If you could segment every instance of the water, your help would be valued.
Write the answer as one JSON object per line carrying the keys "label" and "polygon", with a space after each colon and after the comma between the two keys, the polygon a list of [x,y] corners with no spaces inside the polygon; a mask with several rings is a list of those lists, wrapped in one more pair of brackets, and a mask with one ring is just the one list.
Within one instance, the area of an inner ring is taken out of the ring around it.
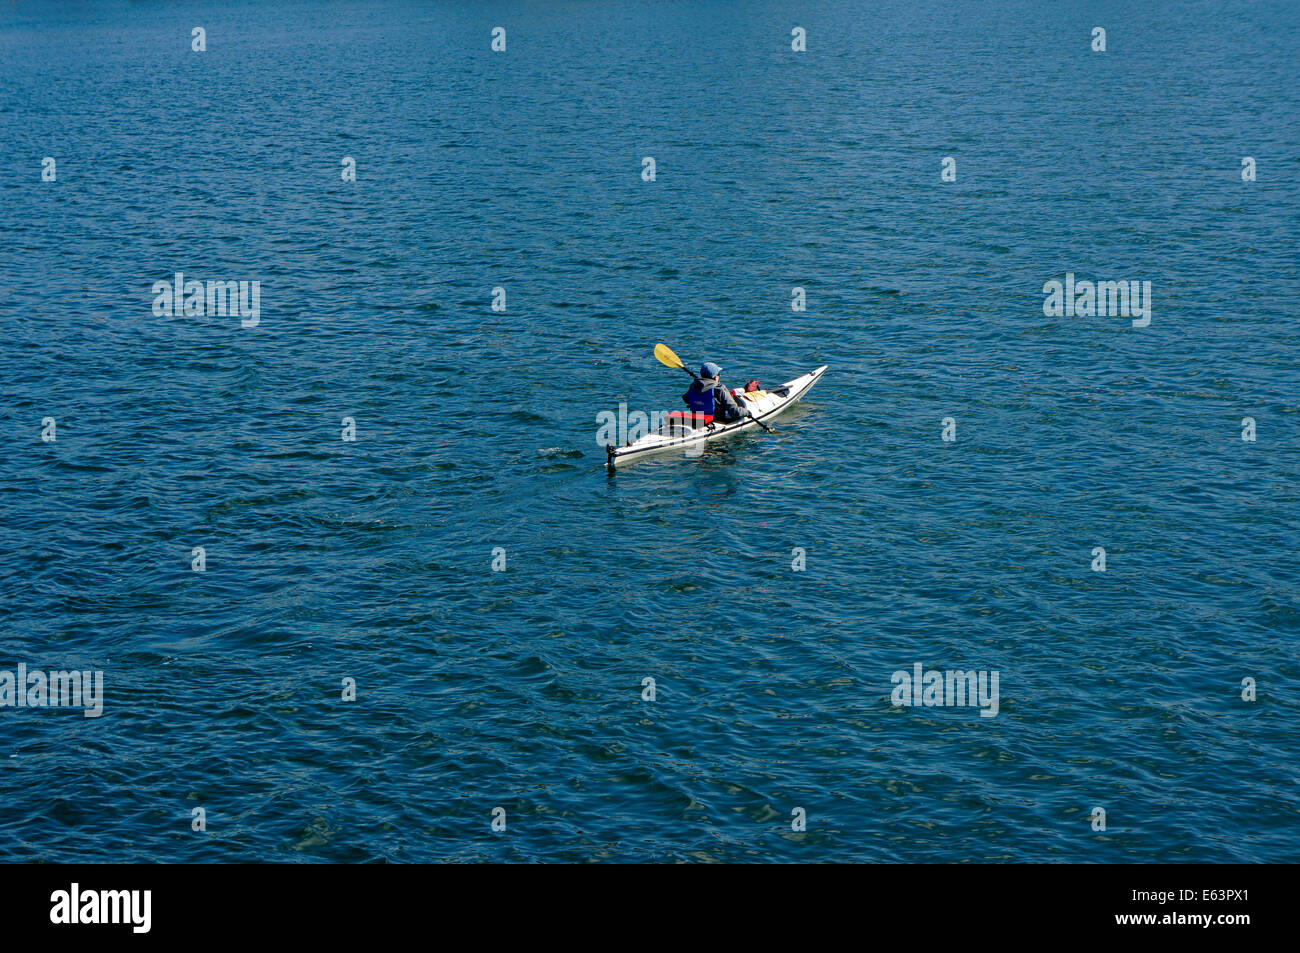
{"label": "water", "polygon": [[[6,332],[0,345],[0,669],[103,669],[106,698],[98,720],[67,710],[0,709],[0,858],[9,861],[1293,861],[1300,859],[1297,317],[1298,19],[1294,5],[991,3],[908,3],[425,5],[421,4],[9,5],[0,15],[0,308]],[[676,408],[687,379],[652,360],[655,342],[772,385],[827,363],[831,371],[773,435],[743,435],[695,460],[654,460],[608,476],[594,435],[600,410]],[[1152,281],[1152,320],[1044,316],[1042,285],[1065,276]],[[179,271],[199,280],[260,280],[260,319],[154,316],[152,285]],[[998,671],[1000,709],[893,707],[892,673],[924,668]],[[789,50],[793,26],[807,29],[808,52]],[[507,27],[507,52],[490,51],[494,25]],[[942,157],[957,159],[957,182],[940,182]],[[1097,24],[1108,29],[1106,53],[1088,49]],[[1242,182],[1241,157],[1257,159],[1258,181]]]}

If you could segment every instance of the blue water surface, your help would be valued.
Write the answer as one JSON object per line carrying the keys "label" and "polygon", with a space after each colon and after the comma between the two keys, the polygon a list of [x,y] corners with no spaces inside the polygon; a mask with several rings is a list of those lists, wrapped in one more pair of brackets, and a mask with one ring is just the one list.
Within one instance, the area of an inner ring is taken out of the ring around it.
{"label": "blue water surface", "polygon": [[[0,861],[550,861],[1293,862],[1300,859],[1300,380],[1299,17],[1295,3],[847,2],[237,3],[5,4],[0,19],[0,669],[102,669],[104,713],[0,707]],[[772,434],[743,434],[695,459],[661,458],[607,475],[596,433],[601,410],[678,408],[687,379],[651,357],[660,340],[691,362],[719,361],[732,382],[779,383],[826,363],[828,374]],[[1066,277],[1152,282],[1152,318],[1045,316],[1043,285]],[[893,672],[914,667],[999,672],[1000,708],[893,706]],[[260,281],[260,319],[154,314],[154,282],[189,278]]]}

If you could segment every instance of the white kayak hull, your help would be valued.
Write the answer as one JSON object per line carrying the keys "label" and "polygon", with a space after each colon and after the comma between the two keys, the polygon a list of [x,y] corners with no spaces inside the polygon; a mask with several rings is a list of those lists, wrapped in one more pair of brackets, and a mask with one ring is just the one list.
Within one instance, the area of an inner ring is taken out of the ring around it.
{"label": "white kayak hull", "polygon": [[[753,418],[747,417],[731,424],[716,424],[694,430],[684,435],[670,435],[658,432],[646,435],[622,447],[607,447],[607,465],[611,470],[650,456],[673,451],[702,451],[704,444],[758,426]],[[765,396],[756,401],[741,401],[760,423],[767,424],[799,401],[815,384],[826,371],[828,366],[824,365],[813,371],[766,392]]]}

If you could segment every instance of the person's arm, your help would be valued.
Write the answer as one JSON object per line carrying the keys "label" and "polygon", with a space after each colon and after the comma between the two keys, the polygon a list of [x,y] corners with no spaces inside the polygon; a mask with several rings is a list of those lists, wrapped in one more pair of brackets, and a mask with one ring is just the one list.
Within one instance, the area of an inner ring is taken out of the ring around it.
{"label": "person's arm", "polygon": [[715,389],[715,402],[719,394],[721,395],[722,403],[728,410],[728,415],[734,419],[742,419],[748,416],[748,411],[738,399],[732,396],[729,390],[725,386],[720,386]]}

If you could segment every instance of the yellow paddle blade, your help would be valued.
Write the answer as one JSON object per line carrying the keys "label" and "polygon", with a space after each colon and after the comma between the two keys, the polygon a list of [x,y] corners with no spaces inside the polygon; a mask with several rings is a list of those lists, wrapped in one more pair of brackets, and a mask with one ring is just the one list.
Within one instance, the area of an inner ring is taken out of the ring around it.
{"label": "yellow paddle blade", "polygon": [[657,360],[667,366],[675,368],[683,368],[684,364],[676,354],[664,344],[660,343],[654,347],[654,354]]}

